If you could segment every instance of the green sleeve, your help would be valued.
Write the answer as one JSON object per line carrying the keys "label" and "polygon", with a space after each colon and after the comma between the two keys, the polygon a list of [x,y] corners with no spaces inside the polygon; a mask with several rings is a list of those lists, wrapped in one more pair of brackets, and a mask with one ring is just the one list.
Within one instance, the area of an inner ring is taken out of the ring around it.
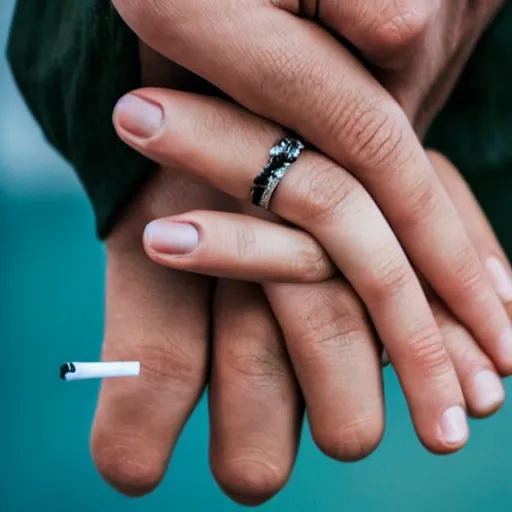
{"label": "green sleeve", "polygon": [[153,164],[120,141],[112,126],[112,110],[117,100],[125,93],[140,86],[138,50],[138,39],[122,21],[109,0],[18,0],[14,15],[8,47],[8,58],[17,84],[28,106],[48,140],[74,167],[94,207],[98,234],[102,239],[114,225],[122,209],[151,174]]}

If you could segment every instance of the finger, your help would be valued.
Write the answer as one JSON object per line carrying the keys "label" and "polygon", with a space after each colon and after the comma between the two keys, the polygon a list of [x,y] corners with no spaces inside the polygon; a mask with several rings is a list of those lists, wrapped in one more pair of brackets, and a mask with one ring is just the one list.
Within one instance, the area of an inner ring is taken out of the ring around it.
{"label": "finger", "polygon": [[469,329],[503,372],[512,371],[512,328],[503,307],[493,291],[480,262],[456,213],[421,146],[403,110],[354,56],[329,34],[308,21],[300,19],[265,2],[218,2],[205,4],[205,0],[160,3],[157,9],[150,9],[140,0],[117,0],[116,5],[127,22],[150,46],[219,87],[241,105],[300,134],[323,152],[355,174],[378,204],[413,262],[455,314]]}
{"label": "finger", "polygon": [[489,416],[498,410],[503,404],[505,397],[505,391],[495,367],[470,334],[449,312],[443,304],[438,301],[430,301],[436,321],[439,326],[449,354],[459,378],[469,412],[473,417],[480,418]]}
{"label": "finger", "polygon": [[380,350],[375,341],[370,322],[364,308],[349,284],[342,279],[332,279],[321,283],[309,284],[293,284],[269,283],[265,285],[267,295],[285,336],[287,347],[304,396],[313,438],[322,451],[337,460],[352,461],[361,459],[375,450],[381,440],[384,428],[384,413],[381,374]]}
{"label": "finger", "polygon": [[[364,56],[369,62],[382,68],[401,69],[408,63],[418,48],[424,41],[426,30],[440,7],[440,2],[427,2],[420,0],[362,0],[350,0],[341,2],[334,0],[303,0],[298,3],[304,6],[302,15],[320,22],[331,29],[344,39],[350,41]],[[287,0],[278,1],[277,5],[292,12],[295,6]]]}
{"label": "finger", "polygon": [[241,282],[220,280],[216,295],[214,314],[214,346],[212,376],[209,388],[211,433],[210,456],[212,470],[216,479],[225,492],[234,499],[246,505],[257,505],[269,499],[285,485],[289,477],[295,460],[302,422],[303,408],[301,396],[283,342],[281,332],[260,286]]}
{"label": "finger", "polygon": [[[245,215],[229,214],[218,212],[193,212],[163,221],[163,230],[158,236],[158,244],[176,244],[181,231],[169,231],[168,223],[174,219],[180,227],[187,221],[193,226],[200,226],[201,251],[195,250],[192,254],[192,258],[177,259],[150,253],[154,260],[170,267],[190,271],[200,271],[212,275],[223,275],[227,269],[233,269],[230,275],[239,279],[295,281],[303,282],[309,277],[313,282],[318,273],[318,267],[301,264],[303,256],[301,244],[296,247],[293,243],[297,231]],[[462,386],[463,392],[471,414],[476,417],[486,416],[496,411],[504,401],[504,390],[490,360],[478,346],[472,336],[444,307],[436,301],[434,310],[437,323],[440,327],[449,353]],[[300,241],[308,238],[313,247],[318,244],[304,232],[300,232],[301,236]],[[233,246],[223,243],[233,234],[236,242]],[[267,247],[276,250],[267,253]],[[310,260],[318,263],[319,257]],[[239,250],[241,239],[243,250]],[[275,229],[276,237],[271,236]],[[319,403],[314,398],[312,403]],[[283,248],[288,249],[281,254]],[[249,228],[249,234],[245,232]]]}
{"label": "finger", "polygon": [[[322,156],[311,151],[305,151],[278,187],[272,203],[275,213],[310,232],[326,250],[338,268],[343,272],[365,304],[399,375],[410,405],[416,428],[427,446],[436,451],[450,451],[462,446],[467,438],[462,392],[422,289],[400,246],[378,208],[366,192],[351,175]],[[229,104],[215,100],[203,99],[189,95],[153,90],[152,94],[167,111],[166,118],[177,121],[165,123],[158,137],[137,143],[118,127],[124,139],[155,160],[166,162],[207,181],[215,187],[241,199],[246,197],[255,176],[265,163],[267,151],[281,135],[279,129]],[[245,139],[251,141],[250,147],[244,144]]]}
{"label": "finger", "polygon": [[144,237],[144,243],[148,256],[155,262],[170,268],[179,269],[220,277],[226,277],[250,281],[315,282],[324,280],[333,275],[334,269],[328,257],[318,243],[307,233],[271,222],[245,215],[220,212],[197,211],[154,221],[147,226]]}
{"label": "finger", "polygon": [[[490,415],[502,405],[505,395],[503,386],[492,363],[478,346],[469,332],[437,301],[433,301],[433,309],[461,383],[469,410],[474,417],[482,417]],[[510,265],[488,221],[462,176],[448,160],[438,153],[429,150],[428,154],[442,182],[449,194],[482,261],[486,265],[497,293],[507,307],[512,299],[512,283],[510,279]]]}
{"label": "finger", "polygon": [[512,318],[512,271],[509,260],[502,248],[488,220],[463,177],[447,159],[438,153],[431,151],[429,155],[445,187],[450,195],[472,241],[489,274],[491,281],[498,296],[506,307],[508,313]]}
{"label": "finger", "polygon": [[166,269],[152,263],[144,253],[140,240],[144,226],[153,215],[175,213],[201,204],[211,209],[217,208],[223,196],[170,172],[159,172],[146,187],[144,193],[133,202],[108,239],[106,318],[103,358],[107,360],[140,360],[142,365],[141,374],[137,379],[106,379],[102,384],[91,440],[92,454],[99,471],[109,483],[122,492],[133,496],[147,493],[157,486],[163,476],[177,438],[203,390],[207,375],[209,326],[210,322],[210,279]]}
{"label": "finger", "polygon": [[[240,279],[252,279],[256,276],[249,258],[264,256],[261,263],[265,265],[265,270],[257,276],[262,280],[274,279],[291,274],[296,269],[301,268],[305,270],[304,275],[309,276],[306,266],[298,263],[302,257],[300,252],[293,254],[293,248],[286,235],[293,237],[297,231],[285,228],[279,233],[280,226],[244,215],[227,214],[215,212],[193,212],[190,219],[189,214],[173,218],[179,222],[192,221],[196,225],[201,225],[200,232],[209,232],[215,257],[211,257],[210,251],[202,249],[199,255],[196,251],[191,261],[168,259],[152,256],[155,261],[161,261],[168,266],[196,272],[198,267],[212,275],[222,275],[224,267],[236,269],[236,277]],[[504,399],[504,389],[491,362],[478,346],[473,338],[461,324],[449,314],[445,307],[436,301],[434,311],[437,323],[440,327],[449,353],[460,381],[469,410],[474,417],[482,417],[492,414],[500,407]],[[240,228],[247,229],[247,226],[258,226],[262,231],[262,236],[236,234],[236,239],[244,241],[242,254],[237,243],[232,250],[221,244],[233,233],[237,233]],[[265,250],[267,245],[271,247],[290,248],[291,252],[287,251],[286,256],[277,256],[275,262],[269,261],[276,256],[274,252],[267,256]],[[176,243],[177,234],[167,231],[162,233],[162,243]],[[277,229],[278,236],[274,241],[265,230],[267,224]],[[304,281],[302,272],[293,277],[299,281]],[[287,261],[291,269],[283,268],[282,261]],[[226,224],[220,231],[212,235],[222,224],[222,220]],[[254,250],[248,250],[247,240],[252,240],[250,246]],[[312,402],[319,403],[315,397]],[[309,236],[302,232],[303,237]],[[379,436],[374,436],[374,442]],[[235,226],[231,221],[236,220]],[[320,425],[326,424],[321,420]],[[312,244],[316,243],[310,238]],[[335,449],[331,446],[331,452]]]}
{"label": "finger", "polygon": [[158,267],[141,252],[136,258],[111,256],[108,263],[106,329],[102,356],[104,360],[140,360],[142,368],[140,377],[136,379],[113,379],[103,381],[94,423],[91,442],[93,457],[100,473],[116,489],[131,496],[139,496],[150,492],[160,483],[179,434],[201,395],[206,381],[208,352],[207,344],[209,317],[209,287],[205,278],[191,274],[184,274]]}

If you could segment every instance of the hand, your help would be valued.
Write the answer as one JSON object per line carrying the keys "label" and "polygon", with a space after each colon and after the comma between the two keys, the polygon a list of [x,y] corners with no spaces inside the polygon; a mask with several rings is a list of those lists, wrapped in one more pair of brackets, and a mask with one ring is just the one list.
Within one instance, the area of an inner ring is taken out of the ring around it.
{"label": "hand", "polygon": [[[100,473],[113,487],[130,496],[139,496],[154,490],[164,475],[176,441],[204,390],[208,379],[211,353],[210,328],[213,323],[213,378],[209,388],[210,402],[212,469],[226,492],[241,503],[254,504],[269,498],[285,484],[294,461],[299,439],[303,412],[302,400],[282,342],[282,335],[260,287],[249,283],[223,281],[218,284],[212,309],[213,282],[209,278],[163,268],[148,260],[144,253],[140,238],[145,224],[156,216],[175,214],[197,207],[217,208],[226,202],[224,197],[192,182],[167,172],[158,175],[141,194],[107,240],[108,255],[105,335],[103,349],[103,360],[141,360],[142,370],[139,378],[104,380],[102,384],[91,440],[92,453]],[[380,388],[370,374],[366,387],[374,386],[373,395],[380,397]]]}
{"label": "hand", "polygon": [[[275,212],[310,232],[326,249],[336,266],[340,268],[364,302],[397,370],[409,402],[417,431],[425,444],[434,451],[451,451],[463,445],[467,437],[463,408],[464,400],[455,374],[432,315],[419,285],[389,227],[364,190],[322,156],[311,151],[304,154],[293,166],[277,190],[273,203]],[[119,134],[127,143],[160,163],[178,167],[241,199],[246,197],[256,174],[265,162],[268,150],[283,133],[280,129],[224,102],[175,92],[147,89],[121,100],[115,114],[115,123]],[[321,184],[324,176],[335,171],[343,176],[343,187],[340,192],[344,199],[331,210],[320,200],[312,208],[304,198],[305,191]],[[388,259],[394,270],[400,268],[401,280],[384,282],[391,290],[382,285],[380,271],[386,268]],[[309,411],[319,402],[309,399],[299,368],[297,372]],[[270,299],[280,321],[291,354],[287,332],[271,294]],[[144,129],[150,127],[151,121],[157,121],[153,137],[144,138]],[[478,348],[478,353],[485,358],[487,367],[493,366]],[[176,246],[175,250],[186,252],[187,247]],[[244,140],[251,140],[252,146],[244,146]],[[301,368],[294,359],[294,366]]]}
{"label": "hand", "polygon": [[[503,375],[512,372],[512,331],[509,320],[489,281],[465,230],[420,144],[402,107],[363,66],[328,33],[310,22],[296,17],[271,3],[249,0],[242,2],[166,2],[155,0],[150,4],[136,0],[117,0],[115,4],[122,16],[145,42],[167,57],[213,83],[242,105],[299,133],[340,166],[319,171],[310,189],[301,191],[302,201],[312,216],[331,217],[336,214],[336,205],[346,198],[348,184],[364,188],[386,219],[413,265],[490,356]],[[373,267],[371,281],[364,289],[388,302],[405,292],[403,276],[391,262],[389,267]],[[410,371],[420,372],[426,344],[437,360],[443,360],[439,333],[435,330],[428,332],[423,325],[418,332],[408,331],[409,340],[415,347]],[[482,26],[495,10],[482,7]]]}
{"label": "hand", "polygon": [[[241,214],[205,211],[192,211],[181,215],[155,220],[146,227],[144,238],[146,254],[155,262],[170,268],[214,276],[264,282],[268,295],[279,297],[279,289],[286,300],[273,303],[280,319],[292,330],[302,316],[301,308],[295,311],[287,305],[295,294],[303,298],[310,296],[314,281],[328,289],[328,282],[333,283],[336,270],[317,241],[303,232],[268,221]],[[490,361],[476,345],[473,339],[436,298],[430,294],[430,301],[464,391],[465,399],[471,414],[477,418],[492,414],[503,403],[504,391]],[[484,215],[466,183],[456,169],[440,154],[430,151],[429,155],[439,176],[455,205],[482,260],[487,262],[491,257],[494,277],[504,304],[509,310],[512,305],[511,270],[509,262]],[[195,246],[185,253],[176,253],[177,233],[191,225],[198,233]],[[319,320],[314,323],[321,329],[323,322]],[[288,340],[295,345],[293,337]],[[279,283],[299,283],[294,285]]]}
{"label": "hand", "polygon": [[[223,489],[237,501],[248,504],[260,503],[275,494],[286,482],[294,464],[304,409],[300,392],[282,341],[282,335],[260,286],[238,281],[219,280],[211,307],[212,282],[206,278],[160,268],[145,258],[140,239],[145,224],[154,217],[176,214],[191,208],[231,208],[228,198],[168,170],[150,182],[108,239],[108,267],[106,328],[103,355],[105,359],[137,359],[142,361],[142,373],[139,379],[105,381],[102,385],[91,442],[94,459],[101,474],[118,490],[132,496],[148,493],[158,485],[164,474],[176,440],[203,390],[206,381],[210,347],[208,326],[213,323],[212,378],[209,386],[211,431],[211,469]],[[306,304],[298,295],[284,301],[290,312],[280,317],[289,320],[312,342],[322,341],[331,347],[314,359],[328,368],[322,389],[312,391],[319,395],[318,406],[312,413],[315,437],[324,450],[337,458],[350,459],[363,457],[379,443],[383,427],[383,407],[378,348],[373,342],[373,333],[358,299],[343,291],[346,284],[326,287],[321,283],[309,292],[310,301]],[[179,87],[182,76],[171,63],[166,63],[142,49],[143,63],[152,65],[143,67],[144,81]],[[322,322],[324,330],[310,330],[310,321]],[[335,403],[327,402],[323,392],[335,392]],[[295,307],[301,307],[302,317],[297,320]],[[317,379],[315,371],[308,379],[313,385]],[[359,325],[360,338],[350,330]],[[327,333],[332,341],[316,338]],[[307,347],[301,353],[308,356]]]}

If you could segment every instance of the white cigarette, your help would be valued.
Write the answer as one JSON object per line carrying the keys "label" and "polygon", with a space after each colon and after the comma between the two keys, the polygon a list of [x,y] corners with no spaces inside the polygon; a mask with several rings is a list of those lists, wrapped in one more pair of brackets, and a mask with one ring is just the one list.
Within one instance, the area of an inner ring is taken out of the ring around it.
{"label": "white cigarette", "polygon": [[96,379],[120,377],[134,377],[140,375],[140,362],[69,362],[62,365],[60,369],[60,375],[61,379],[68,381],[92,379]]}

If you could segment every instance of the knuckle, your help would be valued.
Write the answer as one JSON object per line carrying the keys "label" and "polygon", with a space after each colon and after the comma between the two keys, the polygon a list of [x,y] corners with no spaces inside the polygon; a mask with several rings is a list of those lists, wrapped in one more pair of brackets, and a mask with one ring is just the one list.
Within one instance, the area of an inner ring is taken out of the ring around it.
{"label": "knuckle", "polygon": [[431,12],[424,8],[418,9],[416,1],[407,0],[399,2],[393,1],[390,7],[383,10],[374,23],[373,32],[374,43],[380,48],[388,54],[398,53],[404,51],[408,51],[412,45],[418,42],[425,34],[431,18]]}
{"label": "knuckle", "polygon": [[297,213],[299,224],[313,225],[332,217],[336,211],[344,207],[348,201],[352,199],[356,189],[355,181],[351,179],[347,173],[342,172],[340,168],[331,162],[322,159],[309,170],[308,179],[301,181],[298,185],[295,195],[295,203],[293,211]]}
{"label": "knuckle", "polygon": [[431,378],[444,376],[452,369],[451,362],[448,352],[445,347],[441,336],[437,327],[434,323],[433,325],[425,328],[412,335],[409,343],[409,347],[411,352],[411,357],[426,375]]}
{"label": "knuckle", "polygon": [[286,370],[281,357],[277,350],[271,347],[264,341],[266,337],[262,337],[249,334],[238,340],[231,343],[229,349],[226,353],[225,363],[230,370],[252,380],[267,384],[272,383],[277,379],[285,378],[286,374]]}
{"label": "knuckle", "polygon": [[[280,51],[270,53],[261,45],[255,45],[248,49],[250,53],[246,61],[254,67],[252,75],[256,78],[249,84],[254,92],[254,104],[250,99],[245,105],[259,114],[269,113],[273,110],[285,112],[290,109],[290,97],[299,97],[305,82],[312,85],[312,93],[319,93],[315,78],[312,73],[313,68],[310,55],[306,53],[304,49],[288,42]],[[255,99],[262,96],[268,100],[267,108]]]}
{"label": "knuckle", "polygon": [[428,175],[424,175],[419,177],[406,193],[407,200],[402,207],[395,224],[395,230],[414,228],[421,224],[425,224],[437,210],[441,199],[440,191],[434,178]]}
{"label": "knuckle", "polygon": [[302,303],[298,312],[298,316],[301,320],[296,323],[293,334],[294,343],[309,354],[310,361],[317,360],[317,354],[332,354],[342,350],[346,357],[351,351],[355,356],[361,346],[361,341],[371,337],[364,309],[357,300],[340,300],[340,294],[326,294],[324,300],[319,302],[317,294],[312,294],[310,299],[305,299]]}
{"label": "knuckle", "polygon": [[373,269],[368,272],[367,282],[364,284],[369,297],[369,301],[373,303],[381,303],[390,299],[401,295],[408,289],[411,283],[411,273],[409,268],[405,262],[402,255],[388,258],[380,265],[376,265]]}
{"label": "knuckle", "polygon": [[331,266],[330,262],[327,256],[320,246],[316,248],[301,251],[297,256],[295,260],[295,274],[298,275],[303,282],[317,282],[328,278],[331,274],[330,270]]}
{"label": "knuckle", "polygon": [[198,387],[202,386],[205,370],[206,372],[204,357],[194,357],[194,354],[189,354],[174,344],[170,346],[166,344],[165,345],[149,344],[147,342],[138,344],[138,349],[139,353],[138,358],[141,362],[141,373],[139,379],[142,384],[158,389],[159,387],[168,388],[170,381],[177,385],[181,385],[185,388]]}
{"label": "knuckle", "polygon": [[250,457],[238,457],[235,459],[224,461],[216,467],[214,467],[214,472],[216,480],[225,493],[235,500],[243,504],[252,505],[258,505],[268,500],[276,494],[285,485],[288,476],[287,472],[269,463],[263,455],[254,455]]}
{"label": "knuckle", "polygon": [[447,348],[454,363],[457,367],[462,376],[468,379],[485,369],[492,369],[492,365],[488,359],[475,347],[474,343],[469,334],[463,326],[454,320],[445,325],[441,330],[444,338],[447,339]]}
{"label": "knuckle", "polygon": [[476,349],[471,336],[464,326],[451,315],[442,303],[436,304],[435,302],[431,307],[437,324],[445,341],[447,350],[452,360],[463,372],[466,369],[471,369],[476,365],[486,360],[480,358],[481,353]]}
{"label": "knuckle", "polygon": [[[326,353],[332,353],[334,348],[342,348],[346,353],[352,350],[357,351],[360,346],[361,339],[367,338],[369,334],[365,324],[365,320],[363,316],[348,315],[342,315],[336,318],[326,318],[322,312],[318,311],[314,320],[312,315],[308,316],[307,321],[304,326],[304,330],[299,333],[297,343],[311,351]],[[314,329],[309,328],[314,325]]]}
{"label": "knuckle", "polygon": [[365,417],[339,426],[335,428],[322,430],[318,432],[313,432],[315,442],[321,451],[331,458],[342,461],[355,461],[360,460],[370,455],[378,446],[382,438],[384,429],[382,421],[377,421],[374,417],[369,418]]}
{"label": "knuckle", "polygon": [[[460,347],[454,355],[457,359],[457,363],[460,368],[460,372],[466,374],[465,377],[469,378],[473,375],[476,375],[479,371],[492,368],[491,364],[481,361],[479,352],[475,350],[471,343],[467,343]],[[447,335],[451,336],[455,339],[459,338],[459,341],[464,336],[467,340],[467,333],[463,333],[463,328],[458,329],[455,327],[445,330],[449,331]]]}
{"label": "knuckle", "polygon": [[351,122],[345,124],[345,132],[343,136],[347,145],[352,148],[352,153],[359,163],[363,163],[366,168],[384,167],[389,168],[397,167],[399,160],[410,151],[404,144],[404,125],[401,113],[396,113],[394,107],[372,106],[358,111]]}
{"label": "knuckle", "polygon": [[139,497],[150,493],[160,484],[166,468],[161,464],[152,462],[143,452],[137,452],[127,446],[114,443],[101,435],[93,437],[92,448],[92,457],[99,472],[106,482],[123,494],[133,497]]}
{"label": "knuckle", "polygon": [[472,249],[464,244],[457,252],[458,256],[455,260],[454,276],[459,282],[461,287],[460,292],[460,297],[469,297],[485,303],[489,297],[491,289],[479,263],[478,258]]}

